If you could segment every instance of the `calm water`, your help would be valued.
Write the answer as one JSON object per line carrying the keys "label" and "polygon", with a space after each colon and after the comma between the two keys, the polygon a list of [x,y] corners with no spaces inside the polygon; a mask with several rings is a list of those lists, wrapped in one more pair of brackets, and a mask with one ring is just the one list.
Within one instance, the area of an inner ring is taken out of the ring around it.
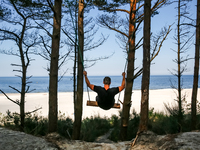
{"label": "calm water", "polygon": [[[166,89],[171,88],[171,83],[174,83],[174,85],[177,85],[177,77],[170,75],[152,75],[150,79],[150,89]],[[16,77],[0,77],[0,89],[6,93],[15,93],[17,92],[9,87],[10,86],[20,90],[21,85],[20,82],[20,78]],[[33,77],[28,81],[33,82],[29,84],[31,90],[34,89],[36,90],[32,91],[36,93],[41,92],[48,92],[48,87],[49,77]],[[58,87],[58,91],[61,92],[72,92],[73,90],[73,78],[71,77],[63,77],[61,81],[59,82]],[[193,76],[191,75],[184,75],[182,79],[182,82],[183,88],[192,88],[193,80]],[[99,85],[103,86],[103,80],[104,76],[89,76],[89,81],[90,79],[91,84]],[[110,76],[111,78],[111,87],[113,87],[121,85],[122,77],[123,76]],[[134,80],[133,89],[137,90],[141,89],[141,76]],[[86,86],[84,81],[84,90],[86,90]]]}

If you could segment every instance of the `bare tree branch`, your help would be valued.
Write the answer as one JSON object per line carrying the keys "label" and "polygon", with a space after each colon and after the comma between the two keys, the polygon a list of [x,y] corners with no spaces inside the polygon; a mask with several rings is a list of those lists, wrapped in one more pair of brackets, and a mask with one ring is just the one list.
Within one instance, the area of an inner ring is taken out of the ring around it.
{"label": "bare tree branch", "polygon": [[20,105],[19,101],[15,101],[8,97],[6,93],[4,93],[0,88],[0,92],[5,95],[7,99],[20,106]]}
{"label": "bare tree branch", "polygon": [[21,93],[19,90],[11,86],[8,86],[19,93]]}
{"label": "bare tree branch", "polygon": [[168,35],[172,29],[171,28],[172,25],[170,25],[167,32],[162,40],[160,44],[157,52],[151,59],[151,61],[158,55],[161,49],[163,43],[166,39]]}
{"label": "bare tree branch", "polygon": [[38,108],[30,112],[26,112],[25,115],[27,115],[35,112],[43,108],[41,107],[39,108]]}
{"label": "bare tree branch", "polygon": [[[157,51],[151,58],[150,62],[152,62],[159,53],[161,49],[163,43],[166,39],[166,38],[172,29],[171,28],[172,25],[171,24],[168,28],[167,33],[166,31],[165,35],[162,40],[160,44],[159,43],[159,47]],[[143,68],[142,68],[138,71],[137,72],[133,77],[133,79],[135,79],[142,74],[143,70]],[[157,47],[157,46],[158,45],[154,46]]]}

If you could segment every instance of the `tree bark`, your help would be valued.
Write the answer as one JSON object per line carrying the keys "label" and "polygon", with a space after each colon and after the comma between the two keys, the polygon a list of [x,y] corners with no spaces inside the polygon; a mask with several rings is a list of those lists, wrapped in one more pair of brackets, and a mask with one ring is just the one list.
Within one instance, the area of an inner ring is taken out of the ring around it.
{"label": "tree bark", "polygon": [[141,96],[141,108],[140,119],[139,132],[147,131],[148,129],[148,121],[149,103],[149,89],[150,71],[150,40],[151,22],[151,0],[145,0],[144,5],[144,28],[143,33],[144,37],[143,48],[143,72],[142,79]]}
{"label": "tree bark", "polygon": [[[27,66],[26,68],[25,63],[22,63],[22,71],[23,69],[22,74],[22,80],[21,78],[22,82],[21,89],[21,94],[20,92],[21,96],[20,100],[21,98],[20,105],[20,114],[21,124],[21,128],[22,132],[24,130],[25,116],[25,96],[26,90],[25,92],[26,88],[26,76],[27,68],[26,70]],[[23,60],[21,59],[22,62],[25,62],[23,58]]]}
{"label": "tree bark", "polygon": [[131,102],[132,91],[133,83],[134,68],[135,56],[135,20],[136,4],[136,0],[130,0],[130,10],[129,27],[129,36],[128,40],[129,44],[128,61],[127,68],[127,75],[125,92],[124,97],[122,115],[121,122],[120,135],[120,139],[124,141],[127,137],[127,131],[129,119],[130,110]]}
{"label": "tree bark", "polygon": [[20,114],[21,124],[21,128],[22,132],[24,130],[25,116],[25,102],[26,86],[26,82],[27,70],[27,66],[28,66],[30,61],[28,57],[27,60],[27,64],[25,61],[25,55],[27,54],[27,50],[25,53],[23,50],[23,45],[22,47],[23,43],[24,35],[25,33],[27,20],[25,19],[24,19],[22,31],[19,42],[19,48],[21,61],[22,69],[22,76],[21,78],[22,82],[21,80],[22,86],[21,84],[20,103]]}
{"label": "tree bark", "polygon": [[58,79],[58,70],[59,52],[60,38],[61,20],[61,10],[62,0],[55,0],[54,3],[54,8],[53,27],[52,45],[51,58],[50,69],[49,88],[49,127],[48,131],[49,133],[58,131],[57,130],[57,111],[58,113],[57,106],[57,97]]}
{"label": "tree bark", "polygon": [[84,66],[83,62],[83,58],[84,40],[84,34],[83,25],[84,7],[84,0],[79,0],[78,20],[78,34],[79,40],[78,38],[79,43],[78,56],[78,64],[77,81],[77,98],[74,103],[75,112],[74,117],[73,133],[72,138],[73,140],[77,140],[80,138],[81,122],[82,118],[82,114],[83,96],[83,70]]}
{"label": "tree bark", "polygon": [[25,61],[24,54],[21,54],[21,52],[23,52],[22,48],[20,48],[20,53],[22,68],[23,72],[22,70],[22,79],[21,77],[22,82],[20,83],[22,83],[21,87],[21,91],[20,96],[21,96],[20,101],[20,114],[21,124],[21,128],[22,132],[24,130],[25,114],[25,101],[26,85],[26,76],[27,68],[25,64]]}
{"label": "tree bark", "polygon": [[196,108],[197,98],[198,84],[199,68],[199,52],[200,48],[199,50],[200,42],[200,0],[197,0],[197,11],[196,32],[196,37],[195,54],[195,60],[194,69],[193,86],[192,92],[191,107],[191,130],[196,130]]}
{"label": "tree bark", "polygon": [[178,22],[177,29],[178,27],[177,32],[178,32],[177,34],[178,44],[177,59],[178,63],[177,61],[178,67],[177,65],[178,69],[177,75],[178,79],[178,108],[179,106],[178,115],[178,120],[179,124],[181,124],[182,116],[183,115],[182,112],[182,100],[181,96],[182,98],[181,93],[181,56],[180,58],[181,53],[181,49],[180,45],[181,47],[180,36],[181,36],[180,33],[180,23],[181,15],[180,11],[181,7],[180,4],[181,6],[180,2],[181,4],[180,0],[178,2]]}

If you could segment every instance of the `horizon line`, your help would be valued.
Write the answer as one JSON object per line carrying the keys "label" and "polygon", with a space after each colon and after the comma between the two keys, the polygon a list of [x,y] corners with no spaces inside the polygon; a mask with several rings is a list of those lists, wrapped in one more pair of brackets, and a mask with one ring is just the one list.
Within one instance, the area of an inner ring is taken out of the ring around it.
{"label": "horizon line", "polygon": [[[152,76],[176,76],[172,74],[151,74],[153,75],[149,75]],[[94,76],[122,76],[120,75],[90,75],[87,77]],[[31,77],[50,77],[48,76],[41,75],[38,75],[34,76]],[[18,76],[0,76],[1,77],[20,77]],[[70,75],[65,75],[67,76],[62,76],[64,77],[74,77]],[[192,74],[184,74],[181,76],[188,75],[194,75]],[[60,77],[61,77],[61,76],[57,76]],[[142,76],[141,74],[140,76]],[[27,77],[29,77],[28,75]]]}

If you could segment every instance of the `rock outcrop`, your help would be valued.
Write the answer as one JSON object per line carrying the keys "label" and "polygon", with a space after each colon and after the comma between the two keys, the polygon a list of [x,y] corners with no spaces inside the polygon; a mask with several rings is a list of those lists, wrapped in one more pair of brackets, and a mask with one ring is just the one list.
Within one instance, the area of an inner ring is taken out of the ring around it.
{"label": "rock outcrop", "polygon": [[54,146],[52,143],[48,142],[43,138],[39,137],[36,137],[32,135],[27,134],[23,132],[16,131],[10,130],[3,128],[0,127],[0,150],[56,150],[58,149],[55,144]]}
{"label": "rock outcrop", "polygon": [[200,150],[200,132],[188,132],[176,134],[170,135],[172,134],[160,136],[162,135],[157,135],[154,133],[150,131],[147,131],[147,132],[140,134],[137,139],[135,145],[131,147],[131,150],[151,150],[149,149],[158,150]]}
{"label": "rock outcrop", "polygon": [[178,134],[168,135],[157,135],[150,131],[144,132],[139,135],[134,146],[130,146],[133,141],[128,141],[115,143],[107,139],[107,134],[99,138],[94,142],[74,141],[65,139],[56,133],[49,134],[45,137],[38,137],[23,133],[23,132],[14,131],[3,128],[0,127],[0,150],[57,150],[200,150],[200,132],[196,131],[197,132],[187,132]]}

